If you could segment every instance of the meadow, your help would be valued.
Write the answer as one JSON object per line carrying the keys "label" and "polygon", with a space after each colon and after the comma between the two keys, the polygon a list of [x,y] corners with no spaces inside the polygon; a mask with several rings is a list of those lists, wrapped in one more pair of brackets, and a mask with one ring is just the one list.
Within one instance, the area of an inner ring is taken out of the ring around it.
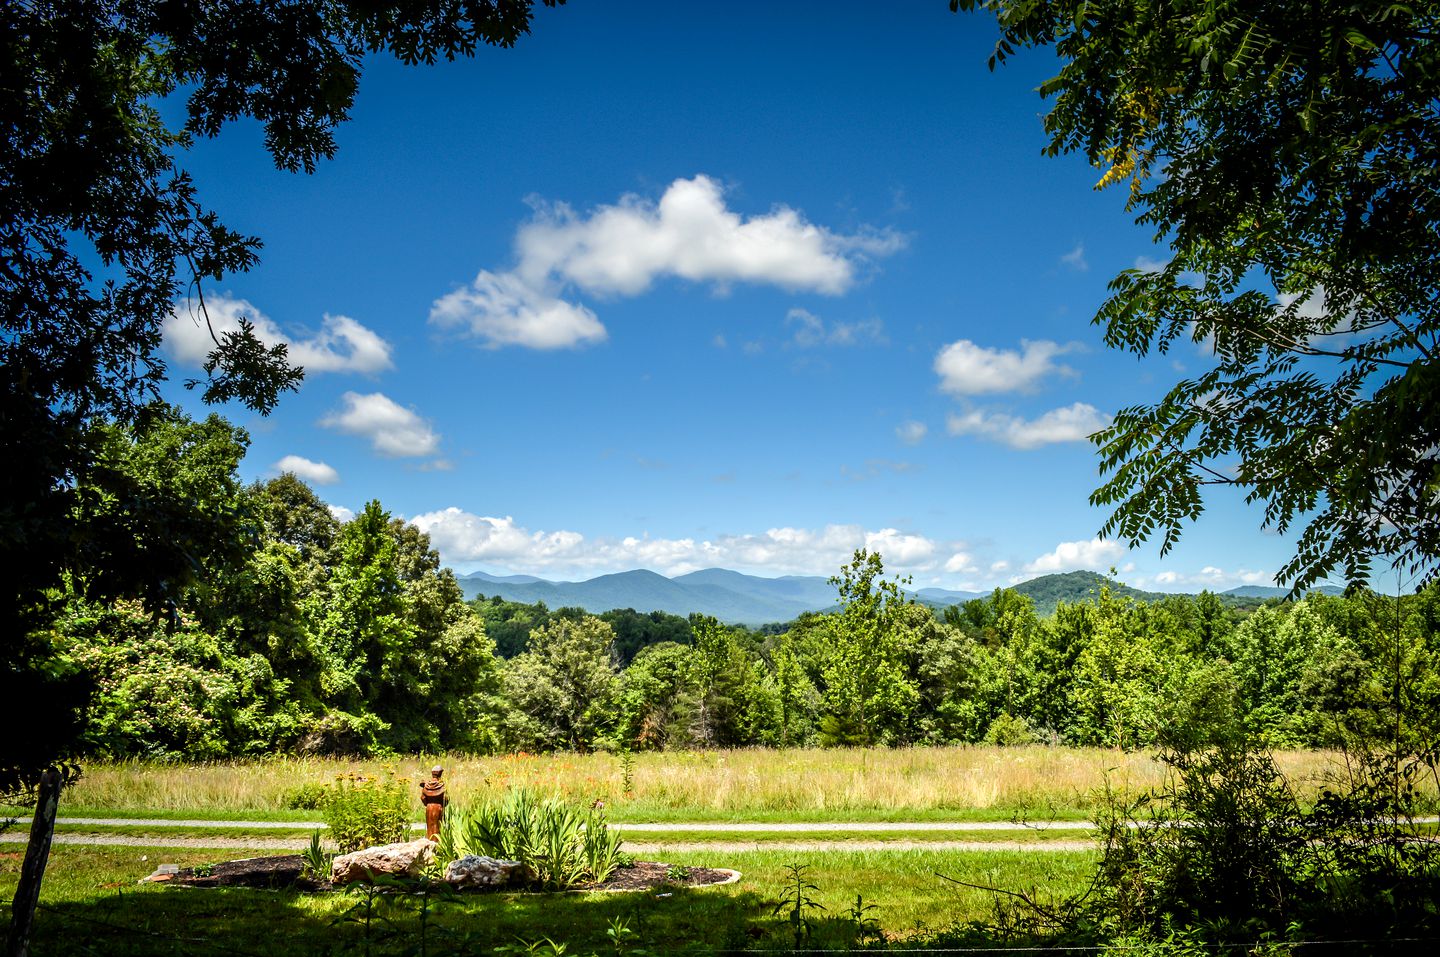
{"label": "meadow", "polygon": [[[285,809],[301,788],[327,784],[347,774],[374,775],[392,773],[418,782],[434,764],[442,764],[453,801],[479,801],[521,786],[585,801],[603,800],[613,822],[713,821],[899,821],[1047,819],[1080,820],[1095,812],[1106,788],[1126,794],[1155,787],[1163,781],[1164,767],[1149,754],[1092,748],[955,746],[893,749],[751,749],[618,755],[605,753],[479,756],[454,754],[355,760],[334,758],[276,757],[250,761],[179,763],[132,760],[86,764],[83,777],[63,794],[62,814],[105,813],[133,816],[287,819],[314,819],[315,811]],[[1294,751],[1277,754],[1279,765],[1302,792],[1311,792],[1339,768],[1340,756],[1331,752]]]}

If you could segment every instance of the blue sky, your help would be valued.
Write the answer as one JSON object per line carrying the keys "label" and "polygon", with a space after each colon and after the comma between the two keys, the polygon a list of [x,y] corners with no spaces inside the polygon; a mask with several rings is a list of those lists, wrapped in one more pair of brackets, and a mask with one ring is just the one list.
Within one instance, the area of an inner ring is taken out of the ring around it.
{"label": "blue sky", "polygon": [[[1145,361],[1106,350],[1090,320],[1115,272],[1166,255],[1124,211],[1124,188],[1095,192],[1099,172],[1077,157],[1046,159],[1037,86],[1052,70],[1046,53],[988,72],[994,21],[950,14],[945,1],[697,4],[577,1],[537,13],[531,37],[465,62],[412,69],[382,58],[369,65],[336,158],[308,177],[273,170],[255,124],[238,124],[181,159],[224,222],[264,239],[261,265],[206,291],[213,320],[250,316],[270,339],[284,338],[310,374],[269,419],[222,409],[252,433],[247,480],[293,468],[341,511],[375,500],[425,529],[452,567],[573,579],[644,566],[668,574],[717,565],[765,575],[833,573],[856,546],[872,546],[920,585],[982,589],[1057,570],[1118,568],[1128,583],[1171,591],[1267,582],[1292,550],[1290,540],[1261,530],[1261,512],[1222,492],[1170,556],[1095,539],[1106,514],[1086,503],[1100,476],[1086,435],[1122,406],[1155,400],[1177,377],[1201,371],[1206,356],[1191,344]],[[182,302],[166,333],[174,382],[193,376],[206,346]],[[198,415],[199,400],[175,386],[173,397]]]}

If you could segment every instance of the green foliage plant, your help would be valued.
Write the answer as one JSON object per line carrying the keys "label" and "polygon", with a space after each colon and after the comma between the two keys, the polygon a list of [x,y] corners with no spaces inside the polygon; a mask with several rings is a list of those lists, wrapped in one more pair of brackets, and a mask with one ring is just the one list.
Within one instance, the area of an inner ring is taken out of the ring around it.
{"label": "green foliage plant", "polygon": [[523,787],[510,790],[501,800],[488,802],[468,810],[449,809],[446,816],[457,815],[452,847],[455,855],[476,854],[521,862],[533,872],[537,884],[548,889],[563,889],[590,882],[600,883],[606,880],[621,863],[621,836],[607,827],[603,808],[594,807],[584,811],[558,798],[540,796]]}
{"label": "green foliage plant", "polygon": [[352,773],[340,776],[329,790],[323,805],[323,815],[332,837],[343,854],[367,847],[403,841],[408,836],[411,810],[408,780],[387,771],[372,778]]}
{"label": "green foliage plant", "polygon": [[1155,536],[1166,553],[1204,508],[1206,486],[1232,487],[1264,506],[1266,527],[1298,531],[1295,553],[1279,574],[1299,591],[1337,571],[1349,582],[1366,582],[1377,556],[1430,579],[1440,568],[1440,497],[1435,496],[1440,320],[1440,198],[1432,182],[1440,153],[1440,89],[1433,4],[1259,0],[951,0],[951,9],[993,11],[1001,28],[992,67],[1024,48],[1053,47],[1059,71],[1038,89],[1052,103],[1044,121],[1050,155],[1078,152],[1104,172],[1096,188],[1129,183],[1128,208],[1167,246],[1163,263],[1121,271],[1095,318],[1108,346],[1142,355],[1201,344],[1210,360],[1152,404],[1122,408],[1094,438],[1107,479],[1091,502],[1114,509],[1102,531],[1135,544]]}
{"label": "green foliage plant", "polygon": [[311,833],[310,841],[307,847],[302,853],[304,872],[312,880],[319,882],[327,881],[330,875],[333,856],[324,850],[321,840],[321,833],[318,829]]}
{"label": "green foliage plant", "polygon": [[794,862],[786,865],[786,883],[781,897],[772,911],[772,916],[784,915],[791,929],[794,947],[798,950],[809,938],[813,929],[812,913],[826,909],[812,895],[820,890],[818,886],[811,882],[808,877],[809,865]]}

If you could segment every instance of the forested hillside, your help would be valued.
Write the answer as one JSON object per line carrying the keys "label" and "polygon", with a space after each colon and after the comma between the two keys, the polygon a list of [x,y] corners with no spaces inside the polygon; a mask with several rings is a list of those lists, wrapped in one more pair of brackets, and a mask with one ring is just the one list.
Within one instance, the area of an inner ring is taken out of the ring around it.
{"label": "forested hillside", "polygon": [[234,475],[247,436],[215,417],[198,424],[175,415],[133,431],[107,433],[109,460],[138,490],[168,488],[194,496],[222,536],[208,538],[193,585],[155,598],[167,614],[147,614],[139,604],[88,601],[85,582],[75,581],[56,629],[66,665],[95,684],[84,750],[93,755],[207,758],[281,751],[324,753],[426,750],[662,749],[757,745],[781,746],[1050,741],[1132,748],[1183,738],[1196,743],[1241,727],[1274,747],[1326,746],[1348,733],[1431,734],[1440,709],[1440,595],[1434,588],[1399,600],[1366,593],[1239,609],[1210,594],[1140,600],[1104,586],[1083,602],[1060,601],[1051,615],[1040,615],[1032,598],[1009,589],[940,610],[916,602],[884,575],[881,555],[861,553],[834,578],[836,610],[755,631],[703,617],[619,609],[599,615],[490,598],[467,603],[426,536],[373,503],[342,525],[308,486],[290,474],[246,487]]}

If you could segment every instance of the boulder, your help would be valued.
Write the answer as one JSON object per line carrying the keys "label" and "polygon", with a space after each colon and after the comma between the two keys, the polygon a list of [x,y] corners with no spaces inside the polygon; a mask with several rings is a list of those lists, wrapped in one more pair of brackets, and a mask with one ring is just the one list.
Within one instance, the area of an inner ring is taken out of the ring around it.
{"label": "boulder", "polygon": [[520,862],[499,859],[483,856],[468,855],[453,861],[447,866],[444,877],[446,882],[457,889],[498,887],[507,885],[527,883],[534,878],[529,868]]}
{"label": "boulder", "polygon": [[333,860],[330,879],[333,884],[343,884],[372,879],[377,876],[384,875],[399,878],[416,878],[434,858],[434,843],[424,838],[413,841],[377,846],[338,856]]}

